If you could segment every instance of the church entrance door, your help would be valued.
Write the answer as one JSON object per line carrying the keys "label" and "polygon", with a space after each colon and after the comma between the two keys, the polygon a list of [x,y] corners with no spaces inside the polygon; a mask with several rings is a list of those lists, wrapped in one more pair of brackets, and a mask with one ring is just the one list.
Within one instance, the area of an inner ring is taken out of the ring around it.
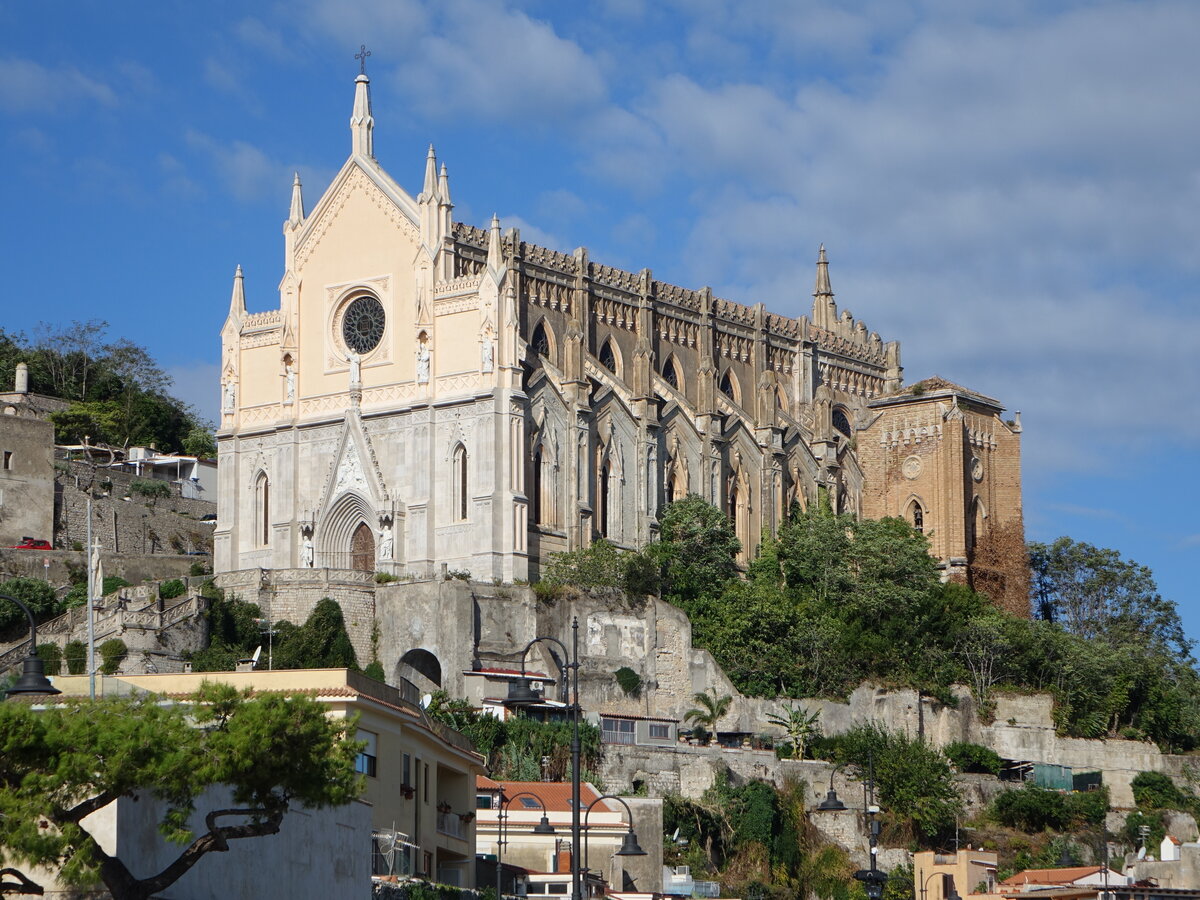
{"label": "church entrance door", "polygon": [[354,531],[351,538],[351,568],[360,571],[374,572],[375,567],[375,544],[374,535],[370,527],[365,523],[361,523]]}

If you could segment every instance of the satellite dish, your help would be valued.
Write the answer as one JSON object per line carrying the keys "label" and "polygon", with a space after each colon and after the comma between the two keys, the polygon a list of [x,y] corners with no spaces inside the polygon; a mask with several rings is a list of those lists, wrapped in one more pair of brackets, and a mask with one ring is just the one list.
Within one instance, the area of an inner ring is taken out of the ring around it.
{"label": "satellite dish", "polygon": [[259,645],[252,656],[252,661],[253,667],[257,667],[261,654],[262,647]]}
{"label": "satellite dish", "polygon": [[423,709],[428,709],[432,701],[433,697],[431,693],[426,693],[421,696],[420,704]]}

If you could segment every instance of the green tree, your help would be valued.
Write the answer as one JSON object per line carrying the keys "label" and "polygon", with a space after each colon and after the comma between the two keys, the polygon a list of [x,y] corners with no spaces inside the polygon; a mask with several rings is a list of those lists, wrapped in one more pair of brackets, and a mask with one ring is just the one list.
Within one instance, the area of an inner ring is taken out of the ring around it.
{"label": "green tree", "polygon": [[128,655],[128,648],[124,641],[118,638],[113,638],[103,642],[98,649],[102,660],[100,670],[105,675],[113,675],[117,673],[121,664]]}
{"label": "green tree", "polygon": [[[143,900],[166,890],[210,852],[224,849],[228,841],[275,834],[292,803],[317,808],[347,803],[358,795],[362,783],[353,766],[360,745],[351,739],[356,723],[327,717],[320,704],[304,696],[263,695],[254,699],[227,686],[204,685],[189,704],[164,704],[156,697],[69,701],[40,712],[22,704],[0,703],[0,861],[55,868],[66,882],[81,886],[101,880],[116,900]],[[145,793],[167,804],[159,829],[167,839],[182,845],[180,855],[159,873],[140,879],[128,868],[134,861],[107,854],[85,824],[85,817],[122,797],[134,797]],[[217,784],[230,787],[236,807],[213,810],[205,819],[206,830],[196,835],[186,826],[202,793]]]}
{"label": "green tree", "polygon": [[[0,594],[11,596],[24,603],[30,610],[36,622],[40,622],[61,612],[53,587],[45,581],[33,578],[17,577],[0,583]],[[4,600],[0,600],[0,635],[28,629],[28,619],[25,613],[17,604]]]}
{"label": "green tree", "polygon": [[319,601],[304,624],[291,635],[281,636],[274,649],[274,667],[281,669],[314,668],[358,668],[357,658],[346,629],[341,606],[333,599],[326,597]]}
{"label": "green tree", "polygon": [[87,665],[87,646],[82,640],[71,640],[66,643],[63,649],[63,659],[66,664],[68,673],[72,675],[85,674]]}
{"label": "green tree", "polygon": [[203,458],[215,458],[217,454],[216,442],[211,429],[204,424],[197,424],[189,431],[182,444],[182,449],[186,454]]}
{"label": "green tree", "polygon": [[729,519],[717,508],[695,494],[691,494],[666,506],[661,517],[660,540],[647,549],[663,571],[662,587],[664,599],[687,610],[692,602],[702,597],[719,595],[723,589],[738,573],[736,558],[742,548]]}
{"label": "green tree", "polygon": [[718,721],[726,715],[732,702],[732,697],[728,695],[719,696],[711,690],[694,694],[692,700],[698,705],[684,712],[684,720],[691,723],[706,733],[714,732]]}
{"label": "green tree", "polygon": [[767,715],[768,722],[783,728],[790,744],[790,757],[794,759],[803,759],[806,743],[820,734],[820,709],[810,713],[803,708],[794,704],[785,705],[783,714],[772,713]]}

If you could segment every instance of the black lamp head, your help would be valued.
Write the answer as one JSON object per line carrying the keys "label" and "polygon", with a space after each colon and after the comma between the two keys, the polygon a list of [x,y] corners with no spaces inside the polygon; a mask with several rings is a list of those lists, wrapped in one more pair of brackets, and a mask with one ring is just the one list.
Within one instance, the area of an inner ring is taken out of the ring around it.
{"label": "black lamp head", "polygon": [[831,811],[845,811],[847,808],[844,803],[840,800],[834,790],[829,790],[825,799],[817,807],[818,811],[826,812]]}
{"label": "black lamp head", "polygon": [[31,653],[23,662],[22,674],[16,683],[6,691],[6,695],[24,694],[57,695],[62,692],[54,687],[46,676],[44,668],[44,661],[35,654]]}
{"label": "black lamp head", "polygon": [[542,702],[543,698],[541,694],[533,690],[531,679],[521,677],[510,682],[507,696],[504,702],[505,707],[517,707],[533,705]]}
{"label": "black lamp head", "polygon": [[556,833],[555,828],[549,823],[548,818],[544,813],[539,823],[532,828],[532,834],[548,835]]}
{"label": "black lamp head", "polygon": [[640,847],[634,830],[632,828],[624,834],[621,848],[613,855],[620,856],[638,856],[647,855],[645,850]]}

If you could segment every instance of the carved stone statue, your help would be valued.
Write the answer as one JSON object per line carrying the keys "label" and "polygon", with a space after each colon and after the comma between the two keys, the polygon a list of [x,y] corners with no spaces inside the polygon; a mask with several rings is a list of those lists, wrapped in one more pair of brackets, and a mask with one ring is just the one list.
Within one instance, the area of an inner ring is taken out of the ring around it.
{"label": "carved stone statue", "polygon": [[419,347],[417,355],[417,365],[416,370],[418,383],[428,383],[430,378],[431,358],[431,354],[427,344],[422,342]]}
{"label": "carved stone statue", "polygon": [[390,525],[385,524],[381,529],[380,533],[379,550],[379,558],[386,561],[392,559],[393,554],[394,542],[392,529]]}
{"label": "carved stone statue", "polygon": [[296,370],[294,364],[289,360],[285,367],[286,397],[286,402],[290,403],[294,402],[296,393]]}
{"label": "carved stone statue", "polygon": [[361,384],[361,355],[356,351],[352,349],[348,355],[350,385],[356,385]]}
{"label": "carved stone statue", "polygon": [[484,373],[492,373],[494,366],[494,346],[491,336],[485,336],[482,341],[481,348],[481,371]]}
{"label": "carved stone statue", "polygon": [[236,385],[231,375],[224,383],[223,411],[228,412],[233,412],[235,408],[236,394]]}
{"label": "carved stone statue", "polygon": [[314,563],[314,545],[311,538],[305,538],[302,544],[301,551],[301,563],[302,567],[313,567]]}

